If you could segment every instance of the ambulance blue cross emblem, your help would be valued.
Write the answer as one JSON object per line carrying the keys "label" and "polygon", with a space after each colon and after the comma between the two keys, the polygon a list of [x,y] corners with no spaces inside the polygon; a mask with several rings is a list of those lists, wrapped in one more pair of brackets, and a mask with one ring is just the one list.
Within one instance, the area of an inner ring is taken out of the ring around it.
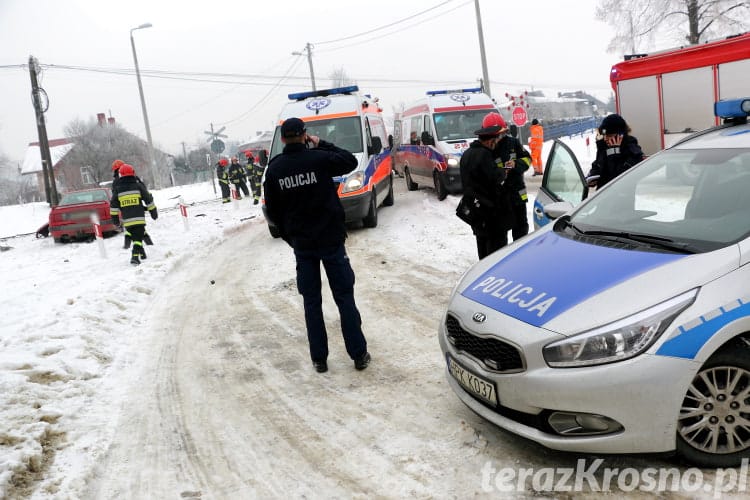
{"label": "ambulance blue cross emblem", "polygon": [[453,94],[449,97],[453,100],[457,102],[464,103],[470,100],[470,96],[466,94],[460,93],[456,93],[458,94]]}
{"label": "ambulance blue cross emblem", "polygon": [[328,106],[331,102],[331,100],[327,98],[317,98],[310,101],[306,104],[306,108],[314,111],[318,111]]}

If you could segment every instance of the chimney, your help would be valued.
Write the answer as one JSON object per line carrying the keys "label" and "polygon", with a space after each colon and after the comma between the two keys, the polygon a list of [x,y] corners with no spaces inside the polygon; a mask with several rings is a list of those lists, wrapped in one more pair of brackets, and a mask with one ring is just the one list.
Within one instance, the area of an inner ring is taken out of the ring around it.
{"label": "chimney", "polygon": [[112,126],[115,124],[115,118],[110,116],[107,120],[109,125]]}
{"label": "chimney", "polygon": [[103,113],[97,113],[97,117],[98,125],[100,126],[104,126],[106,122],[106,115]]}

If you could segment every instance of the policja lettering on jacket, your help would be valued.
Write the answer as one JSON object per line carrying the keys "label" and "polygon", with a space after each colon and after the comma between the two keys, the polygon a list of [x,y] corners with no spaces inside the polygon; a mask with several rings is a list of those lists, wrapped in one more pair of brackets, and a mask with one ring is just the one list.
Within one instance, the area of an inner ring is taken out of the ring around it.
{"label": "policja lettering on jacket", "polygon": [[288,189],[298,187],[303,185],[307,185],[317,183],[316,175],[314,171],[308,172],[285,177],[279,179],[279,185],[281,189]]}

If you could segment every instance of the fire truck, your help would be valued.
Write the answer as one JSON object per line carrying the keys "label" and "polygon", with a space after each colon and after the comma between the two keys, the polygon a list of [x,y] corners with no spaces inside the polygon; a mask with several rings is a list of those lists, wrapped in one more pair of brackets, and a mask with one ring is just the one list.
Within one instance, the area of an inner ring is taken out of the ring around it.
{"label": "fire truck", "polygon": [[714,105],[716,101],[747,96],[750,83],[750,32],[715,41],[649,54],[631,55],[611,68],[610,80],[616,97],[616,110],[625,118],[646,155],[650,155],[673,144],[691,133],[719,124],[719,119],[714,116]]}

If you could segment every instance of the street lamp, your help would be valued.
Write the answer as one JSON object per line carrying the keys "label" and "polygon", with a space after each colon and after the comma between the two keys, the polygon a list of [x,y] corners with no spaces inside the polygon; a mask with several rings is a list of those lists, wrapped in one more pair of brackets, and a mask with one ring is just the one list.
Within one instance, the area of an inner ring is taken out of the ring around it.
{"label": "street lamp", "polygon": [[145,101],[140,74],[133,35],[133,31],[152,27],[152,23],[144,23],[130,30],[130,38],[138,85],[144,121],[148,144],[148,151],[150,167],[154,175],[155,184],[159,185],[161,183],[157,181],[158,177],[154,164],[153,146],[147,111]]}

